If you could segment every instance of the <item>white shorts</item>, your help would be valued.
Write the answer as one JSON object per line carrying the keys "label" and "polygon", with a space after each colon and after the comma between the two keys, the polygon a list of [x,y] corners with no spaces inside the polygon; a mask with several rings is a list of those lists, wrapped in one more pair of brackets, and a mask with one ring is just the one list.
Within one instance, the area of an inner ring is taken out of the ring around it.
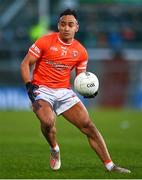
{"label": "white shorts", "polygon": [[77,103],[81,101],[80,100],[77,96],[75,92],[74,93],[72,89],[62,88],[55,89],[44,86],[39,86],[39,88],[35,91],[37,95],[35,99],[36,100],[42,99],[43,100],[47,101],[51,105],[53,109],[57,116],[58,115],[59,115],[69,109]]}

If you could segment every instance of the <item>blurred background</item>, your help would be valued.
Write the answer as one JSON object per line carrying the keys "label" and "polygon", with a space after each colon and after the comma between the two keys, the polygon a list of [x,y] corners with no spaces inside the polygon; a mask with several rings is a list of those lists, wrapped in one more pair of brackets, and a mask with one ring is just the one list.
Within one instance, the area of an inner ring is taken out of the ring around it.
{"label": "blurred background", "polygon": [[142,109],[142,0],[20,0],[0,0],[0,110],[29,110],[29,102],[20,74],[20,63],[26,54],[28,49],[37,38],[46,33],[57,30],[58,17],[61,11],[68,7],[77,10],[79,19],[80,29],[76,36],[77,39],[87,48],[89,55],[88,71],[95,73],[98,77],[100,82],[99,96],[94,100],[83,100],[87,105],[89,107],[94,106],[106,108],[129,108]]}

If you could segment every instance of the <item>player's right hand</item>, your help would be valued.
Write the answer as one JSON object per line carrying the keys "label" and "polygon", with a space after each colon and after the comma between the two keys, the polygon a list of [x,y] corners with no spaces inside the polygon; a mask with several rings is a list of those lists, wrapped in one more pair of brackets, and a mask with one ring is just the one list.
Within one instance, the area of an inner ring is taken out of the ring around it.
{"label": "player's right hand", "polygon": [[39,88],[39,86],[31,83],[32,82],[27,82],[26,85],[27,92],[30,99],[32,103],[34,103],[36,95],[36,94],[37,93],[33,92]]}
{"label": "player's right hand", "polygon": [[87,99],[92,98],[93,98],[98,95],[98,91],[96,92],[92,95],[86,96],[82,96],[85,98],[89,98]]}

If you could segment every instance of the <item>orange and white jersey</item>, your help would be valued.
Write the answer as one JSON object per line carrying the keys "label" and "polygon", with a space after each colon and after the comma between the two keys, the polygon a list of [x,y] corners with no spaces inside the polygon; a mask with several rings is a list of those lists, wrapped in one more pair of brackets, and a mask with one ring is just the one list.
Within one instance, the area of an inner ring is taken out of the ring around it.
{"label": "orange and white jersey", "polygon": [[51,88],[70,88],[70,80],[71,70],[74,68],[83,69],[81,70],[86,70],[87,63],[88,59],[88,55],[86,50],[78,41],[74,39],[71,44],[67,44],[61,41],[57,32],[47,35],[43,36],[36,41],[29,49],[29,53],[38,59],[36,62],[34,71],[33,72],[32,82],[38,85],[43,85],[47,86]]}

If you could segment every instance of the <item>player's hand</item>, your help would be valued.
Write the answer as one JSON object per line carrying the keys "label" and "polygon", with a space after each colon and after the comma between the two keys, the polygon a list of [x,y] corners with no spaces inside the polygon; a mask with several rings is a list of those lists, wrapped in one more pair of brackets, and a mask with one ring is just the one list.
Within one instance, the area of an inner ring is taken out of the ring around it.
{"label": "player's hand", "polygon": [[95,92],[93,95],[87,96],[82,96],[85,98],[95,98],[93,97],[97,96],[98,92],[99,91]]}
{"label": "player's hand", "polygon": [[36,95],[36,94],[37,93],[33,92],[39,88],[39,86],[31,83],[32,82],[27,82],[26,85],[27,92],[30,99],[32,103],[34,103]]}

